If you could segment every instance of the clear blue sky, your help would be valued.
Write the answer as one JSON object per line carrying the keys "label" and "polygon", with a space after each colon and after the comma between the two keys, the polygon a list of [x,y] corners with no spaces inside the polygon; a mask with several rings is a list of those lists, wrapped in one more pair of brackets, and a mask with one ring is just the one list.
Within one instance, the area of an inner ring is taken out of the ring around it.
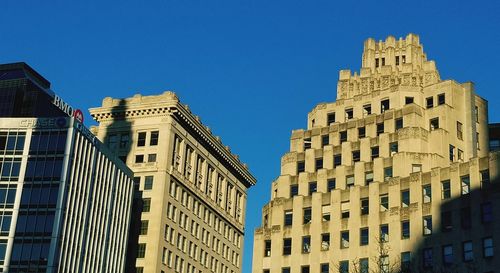
{"label": "clear blue sky", "polygon": [[[254,229],[260,224],[261,208],[270,198],[270,183],[279,175],[280,158],[288,149],[291,130],[305,127],[307,114],[317,103],[335,99],[338,70],[346,68],[359,71],[363,41],[367,38],[384,39],[387,35],[404,36],[411,31],[419,35],[429,58],[435,60],[442,78],[476,82],[476,91],[490,102],[490,121],[500,121],[500,82],[500,5],[498,1],[401,1],[292,1],[218,1],[125,1],[78,1],[2,0],[0,4],[0,63],[25,61],[51,81],[53,89],[74,106],[84,109],[99,105],[104,96],[125,97],[138,93],[155,94],[172,89],[223,141],[249,165],[259,183],[249,191],[243,272],[250,273]],[[87,125],[93,124],[87,114]]]}

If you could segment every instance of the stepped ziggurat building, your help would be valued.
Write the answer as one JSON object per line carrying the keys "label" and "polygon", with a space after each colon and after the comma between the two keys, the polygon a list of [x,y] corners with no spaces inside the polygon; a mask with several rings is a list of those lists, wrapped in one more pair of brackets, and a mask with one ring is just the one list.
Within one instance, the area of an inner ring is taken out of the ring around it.
{"label": "stepped ziggurat building", "polygon": [[192,114],[187,105],[182,104],[173,92],[165,92],[156,96],[146,96],[136,95],[130,98],[122,99],[105,98],[101,107],[89,109],[92,116],[100,125],[93,128],[94,133],[115,152],[133,170],[136,189],[129,243],[127,272],[148,273],[172,272],[193,273],[211,272],[230,273],[241,273],[246,197],[246,190],[257,182],[244,164],[221,142],[219,137],[213,135],[208,127],[203,125],[198,117]]}
{"label": "stepped ziggurat building", "polygon": [[336,102],[318,104],[308,115],[307,130],[292,131],[290,151],[281,158],[281,175],[272,183],[271,200],[262,210],[262,226],[254,230],[253,273],[404,272],[499,272],[500,264],[496,251],[500,244],[498,172],[498,153],[489,153],[487,102],[476,94],[472,83],[458,83],[452,80],[441,80],[435,62],[427,60],[418,36],[410,33],[406,38],[397,40],[390,35],[385,41],[365,40],[361,72],[352,74],[348,69],[340,71]]}

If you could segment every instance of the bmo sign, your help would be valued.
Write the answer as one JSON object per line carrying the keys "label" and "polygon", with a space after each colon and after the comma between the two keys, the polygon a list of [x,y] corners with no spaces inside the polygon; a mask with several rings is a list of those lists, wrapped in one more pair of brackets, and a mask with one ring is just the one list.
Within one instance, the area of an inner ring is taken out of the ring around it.
{"label": "bmo sign", "polygon": [[83,123],[83,119],[84,119],[82,111],[79,109],[75,109],[70,105],[63,101],[59,96],[55,94],[54,97],[53,104],[56,106],[68,115],[68,116],[73,117],[78,121],[82,123]]}

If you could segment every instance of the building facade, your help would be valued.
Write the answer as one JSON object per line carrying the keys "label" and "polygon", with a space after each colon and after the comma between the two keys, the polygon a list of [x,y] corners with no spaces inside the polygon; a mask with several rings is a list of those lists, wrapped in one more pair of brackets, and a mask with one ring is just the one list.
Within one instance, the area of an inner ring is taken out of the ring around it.
{"label": "building facade", "polygon": [[352,74],[349,70],[340,70],[336,102],[318,104],[308,115],[307,130],[293,130],[290,142],[290,151],[281,158],[281,175],[271,184],[271,201],[262,208],[262,226],[256,229],[254,234],[253,273],[402,272],[495,272],[500,266],[495,250],[500,243],[500,217],[498,177],[498,153],[489,153],[487,102],[476,94],[472,83],[458,83],[452,80],[441,80],[434,61],[428,60],[417,35],[410,34],[404,38],[396,39],[390,35],[385,41],[365,40],[361,72]]}
{"label": "building facade", "polygon": [[68,113],[78,112],[69,106],[59,107],[60,98],[50,90],[50,84],[25,64],[0,65],[0,95],[8,100],[2,101],[0,123],[0,202],[1,206],[0,255],[0,272],[124,272],[126,248],[133,194],[133,174],[116,156],[97,140],[84,125],[73,117],[68,117]]}
{"label": "building facade", "polygon": [[186,272],[191,273],[212,272],[235,273],[241,271],[245,213],[247,189],[257,182],[244,164],[203,124],[198,117],[192,114],[187,106],[182,104],[174,93],[167,92],[156,96],[144,96],[138,95],[124,99],[105,98],[101,107],[90,109],[91,115],[100,125],[92,129],[135,173],[135,199],[134,214],[129,245],[127,272],[149,273],[166,272]]}

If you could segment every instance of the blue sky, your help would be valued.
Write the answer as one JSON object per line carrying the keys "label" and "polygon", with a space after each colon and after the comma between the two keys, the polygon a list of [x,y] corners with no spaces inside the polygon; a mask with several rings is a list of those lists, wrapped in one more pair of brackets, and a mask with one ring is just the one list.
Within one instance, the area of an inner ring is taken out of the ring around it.
{"label": "blue sky", "polygon": [[[104,96],[127,97],[137,93],[154,94],[172,90],[236,153],[249,165],[259,183],[249,191],[243,272],[250,273],[254,229],[260,224],[260,210],[270,197],[270,183],[279,175],[280,158],[288,149],[291,130],[305,127],[307,114],[317,103],[335,100],[338,69],[359,70],[363,43],[366,38],[384,39],[388,35],[399,37],[411,32],[419,35],[429,58],[435,60],[442,78],[476,82],[476,92],[489,101],[490,121],[500,122],[499,96],[500,32],[500,5],[498,1],[297,1],[179,1],[52,1],[2,0],[0,4],[0,63],[25,61],[52,82],[53,89],[75,107],[85,109],[100,105]],[[93,124],[87,113],[86,125]]]}

